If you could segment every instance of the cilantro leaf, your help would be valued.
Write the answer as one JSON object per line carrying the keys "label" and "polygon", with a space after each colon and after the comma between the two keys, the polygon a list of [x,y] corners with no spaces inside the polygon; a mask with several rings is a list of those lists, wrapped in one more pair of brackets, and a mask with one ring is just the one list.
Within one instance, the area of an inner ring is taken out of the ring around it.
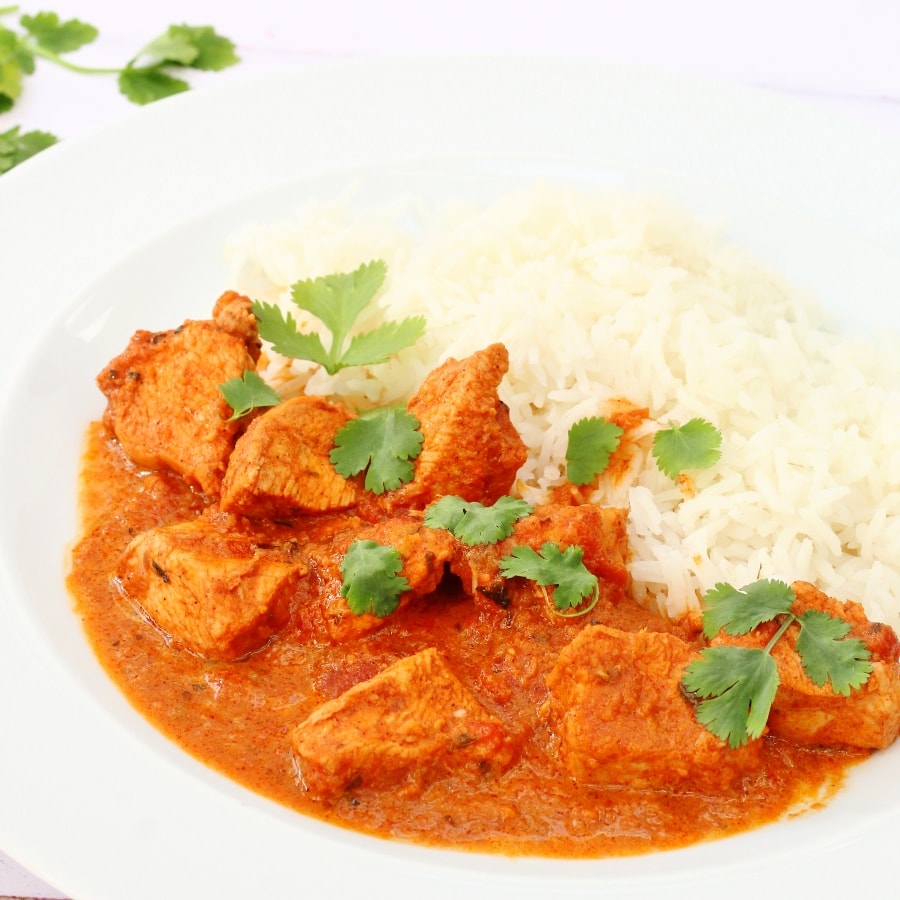
{"label": "cilantro leaf", "polygon": [[292,285],[292,300],[300,308],[309,312],[321,321],[332,334],[333,342],[329,360],[334,364],[345,339],[357,317],[373,298],[382,285],[386,274],[386,266],[382,260],[374,260],[367,264],[363,264],[351,273],[340,273],[299,281]]}
{"label": "cilantro leaf", "polygon": [[227,402],[233,409],[233,414],[228,421],[233,421],[245,415],[253,409],[274,406],[280,402],[280,398],[276,391],[267,384],[255,371],[245,370],[242,376],[233,378],[220,385],[219,389]]}
{"label": "cilantro leaf", "polygon": [[39,152],[56,143],[58,139],[50,133],[38,131],[21,132],[18,125],[0,135],[0,175]]}
{"label": "cilantro leaf", "polygon": [[98,35],[98,31],[94,26],[75,19],[61,21],[55,12],[40,12],[33,16],[29,15],[21,16],[19,22],[41,48],[51,53],[60,54],[74,51],[94,41]]}
{"label": "cilantro leaf", "polygon": [[403,563],[400,554],[395,548],[382,545],[370,540],[355,540],[350,546],[341,564],[342,583],[341,595],[346,598],[351,611],[357,615],[369,613],[382,618],[394,612],[399,604],[400,595],[410,587],[407,579],[398,574],[402,571]]}
{"label": "cilantro leaf", "polygon": [[200,70],[218,71],[240,62],[232,41],[217,34],[211,26],[191,26],[183,24],[169,26],[168,30],[146,45],[132,62],[143,57],[148,57],[154,60],[154,65],[165,64],[189,67]]}
{"label": "cilantro leaf", "polygon": [[0,62],[7,61],[14,63],[21,74],[33,74],[35,67],[34,52],[20,36],[10,29],[0,25]]}
{"label": "cilantro leaf", "polygon": [[34,58],[32,53],[20,40],[16,33],[0,25],[0,113],[4,112],[12,107],[21,94],[23,76],[34,72]]}
{"label": "cilantro leaf", "polygon": [[425,319],[419,316],[407,318],[399,322],[388,321],[372,331],[353,336],[345,349],[349,333],[363,309],[370,303],[382,285],[386,274],[384,261],[374,260],[349,273],[340,273],[299,281],[292,285],[292,300],[298,307],[319,319],[331,334],[331,346],[327,349],[318,334],[301,334],[293,317],[270,304],[256,303],[253,308],[257,316],[260,336],[284,356],[316,362],[332,375],[347,366],[374,365],[384,362],[391,356],[416,342],[425,331]]}
{"label": "cilantro leaf", "polygon": [[813,682],[820,687],[830,680],[835,693],[848,696],[852,689],[861,687],[867,680],[872,671],[870,651],[863,641],[857,638],[846,638],[851,626],[843,620],[817,610],[808,610],[799,617],[800,630],[796,644],[804,669]]}
{"label": "cilantro leaf", "polygon": [[566,455],[568,480],[574,485],[585,485],[591,483],[595,477],[603,472],[608,465],[611,454],[618,448],[621,436],[624,432],[622,428],[603,417],[589,417],[576,422],[569,431]]}
{"label": "cilantro leaf", "polygon": [[347,478],[366,470],[365,486],[367,490],[380,494],[396,488],[412,479],[414,472],[412,460],[418,456],[424,439],[417,419],[401,407],[386,407],[364,412],[341,428],[335,436],[335,446],[329,457],[338,473]]}
{"label": "cilantro leaf", "polygon": [[421,316],[407,317],[399,322],[390,321],[384,323],[375,330],[355,335],[351,339],[346,351],[341,357],[340,366],[345,367],[360,365],[372,365],[382,363],[401,350],[413,344],[425,333],[425,319]]}
{"label": "cilantro leaf", "polygon": [[830,680],[834,691],[847,696],[853,688],[861,688],[871,673],[870,652],[862,640],[846,637],[851,626],[841,619],[817,610],[808,610],[798,617],[791,611],[797,596],[789,585],[777,580],[759,580],[739,591],[727,584],[718,584],[704,596],[703,631],[708,639],[722,631],[735,636],[747,634],[762,623],[780,619],[780,626],[764,648],[720,646],[703,650],[700,659],[689,665],[681,682],[685,689],[707,699],[697,707],[697,720],[715,734],[735,747],[761,734],[778,686],[777,665],[771,655],[773,648],[792,624],[798,623],[799,629],[795,647],[806,674],[820,687]]}
{"label": "cilantro leaf", "polygon": [[686,667],[682,682],[686,689],[705,699],[697,706],[696,719],[712,733],[734,749],[761,735],[765,726],[779,683],[776,662],[766,650],[759,648],[729,647],[709,647],[700,652],[700,657]]}
{"label": "cilantro leaf", "polygon": [[328,363],[328,355],[318,334],[298,332],[296,323],[291,313],[282,311],[277,305],[261,302],[253,302],[252,310],[257,320],[259,333],[262,338],[272,344],[274,350],[284,356],[312,361],[324,366]]}
{"label": "cilantro leaf", "polygon": [[143,67],[139,68],[128,66],[118,75],[118,84],[120,92],[131,101],[139,105],[144,105],[189,90],[189,84],[182,79],[176,78],[162,71],[156,67]]}
{"label": "cilantro leaf", "polygon": [[[40,12],[33,15],[23,14],[19,19],[20,32],[0,25],[0,113],[10,110],[21,94],[23,76],[34,73],[36,56],[75,73],[116,76],[120,92],[131,101],[141,105],[188,90],[188,82],[172,75],[166,68],[177,67],[218,71],[239,62],[233,42],[217,33],[211,26],[171,25],[166,32],[145,46],[130,62],[120,67],[97,67],[81,65],[66,56],[97,39],[97,27],[76,19],[62,20],[55,12]],[[0,8],[0,15],[17,12],[17,6]],[[142,58],[150,62],[137,64]]]}
{"label": "cilantro leaf", "polygon": [[594,606],[599,598],[598,578],[583,565],[583,548],[572,544],[563,551],[554,542],[544,542],[539,553],[527,545],[514,547],[509,555],[503,557],[500,562],[500,570],[504,577],[520,576],[532,580],[543,587],[554,586],[553,602],[557,610],[564,611],[578,606],[587,598],[593,595],[594,600],[590,608]]}
{"label": "cilantro leaf", "polygon": [[186,36],[173,31],[171,26],[167,31],[146,45],[140,52],[136,58],[151,57],[158,63],[168,63],[173,65],[190,66],[197,57],[199,51],[191,40]]}
{"label": "cilantro leaf", "polygon": [[195,51],[195,55],[189,64],[192,69],[210,71],[220,71],[238,63],[241,59],[236,53],[234,43],[229,39],[220,35],[210,26],[191,26],[183,24],[170,26],[167,33],[172,39],[191,45]]}
{"label": "cilantro leaf", "polygon": [[719,583],[704,595],[703,632],[709,640],[722,630],[732,635],[743,635],[780,614],[789,613],[795,598],[794,592],[786,583],[775,580],[759,580],[739,590],[726,583]]}
{"label": "cilantro leaf", "polygon": [[532,512],[532,506],[525,501],[507,496],[500,497],[491,507],[475,501],[466,501],[457,496],[451,495],[442,498],[429,506],[425,513],[424,522],[429,527],[446,529],[466,545],[493,544],[511,535],[516,521]]}
{"label": "cilantro leaf", "polygon": [[710,423],[702,418],[695,418],[680,426],[673,423],[666,429],[660,430],[655,434],[651,451],[661,471],[665,474],[674,479],[685,469],[698,469],[711,467],[721,456],[721,432]]}

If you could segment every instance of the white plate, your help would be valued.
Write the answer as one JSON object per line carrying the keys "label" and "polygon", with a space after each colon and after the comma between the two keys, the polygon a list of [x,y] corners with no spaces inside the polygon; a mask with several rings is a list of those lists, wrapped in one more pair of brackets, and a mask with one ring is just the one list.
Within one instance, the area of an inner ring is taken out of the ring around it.
{"label": "white plate", "polygon": [[89,651],[61,581],[66,549],[75,531],[75,476],[82,427],[103,408],[92,378],[136,327],[166,327],[188,315],[203,315],[226,282],[221,252],[225,236],[246,220],[283,218],[310,195],[329,196],[355,178],[362,199],[378,200],[411,190],[439,200],[460,193],[486,196],[540,176],[579,182],[662,187],[695,213],[728,222],[730,234],[802,286],[814,288],[853,330],[900,323],[900,145],[804,106],[732,86],[580,62],[470,59],[322,65],[170,99],[79,141],[64,143],[0,178],[0,289],[5,321],[0,457],[0,685],[0,847],[48,881],[82,899],[298,897],[481,898],[536,896],[755,896],[774,887],[827,894],[870,887],[892,857],[900,816],[900,752],[895,748],[864,764],[827,809],[738,837],[681,851],[629,859],[570,862],[461,854],[389,843],[326,827],[255,796],[198,764],[148,726],[108,682]]}

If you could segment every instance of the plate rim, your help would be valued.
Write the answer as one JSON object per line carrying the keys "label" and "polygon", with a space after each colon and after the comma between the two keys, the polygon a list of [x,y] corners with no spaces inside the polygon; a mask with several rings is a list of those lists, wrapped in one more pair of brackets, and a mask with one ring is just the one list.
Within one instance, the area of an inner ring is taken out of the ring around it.
{"label": "plate rim", "polygon": [[[7,201],[15,212],[31,206],[33,196],[46,199],[59,185],[88,164],[98,167],[123,145],[145,138],[157,128],[182,126],[208,107],[218,135],[226,126],[224,105],[232,98],[245,98],[272,91],[286,92],[314,81],[321,90],[332,79],[343,99],[357,79],[382,80],[383,86],[397,87],[399,74],[425,73],[412,95],[421,100],[423,88],[439,85],[446,91],[459,71],[460,58],[447,57],[426,62],[419,60],[377,60],[333,61],[283,72],[254,76],[177,98],[62,145],[58,153],[42,154],[0,180],[0,205]],[[666,90],[677,95],[699,116],[698,101],[712,96],[718,104],[736,102],[767,123],[800,114],[793,124],[799,133],[811,126],[816,134],[824,134],[840,120],[827,113],[754,89],[636,67],[601,64],[590,61],[494,58],[473,60],[467,57],[464,64],[474,66],[466,85],[471,92],[488,73],[503,74],[502,85],[494,84],[496,95],[502,98],[519,84],[515,77],[528,68],[530,85],[536,73],[553,74],[558,87],[575,73],[602,73],[605,86],[617,85],[624,90],[637,82],[639,95],[646,100],[648,87],[665,84]],[[224,199],[216,194],[215,179],[208,175],[169,211],[160,202],[144,220],[132,213],[121,217],[131,228],[112,243],[114,260],[135,251],[185,218],[187,205],[198,204],[193,213],[199,215],[273,186],[286,173],[286,161],[280,153],[269,171],[252,179],[253,184]],[[77,861],[68,860],[66,865],[44,864],[44,854],[14,836],[15,829],[0,824],[0,832],[11,853],[31,868],[37,864],[42,878],[64,884],[75,896],[114,896],[111,883],[98,882],[99,892],[94,895],[89,873],[77,872]],[[47,273],[25,293],[30,298],[55,289],[59,297],[57,312],[62,316],[69,303],[104,273],[103,259],[93,252],[77,267],[69,254],[69,291],[59,290],[59,279]],[[27,269],[36,262],[33,235],[8,230],[2,237],[16,252],[14,264],[0,278],[0,297],[5,290],[16,291],[35,274]],[[895,187],[881,202],[890,206],[891,217],[881,208],[878,216],[855,217],[850,225],[870,240],[890,243],[892,234],[900,238],[900,188]],[[900,141],[895,145],[879,133],[877,142],[865,129],[848,129],[854,134],[831,149],[837,157],[845,159],[866,147],[876,159],[873,172],[886,165],[888,160],[900,161]],[[21,354],[14,362],[4,361],[3,411],[7,410],[17,379],[24,373],[30,353],[45,333],[20,313],[15,318],[25,337]],[[83,189],[71,195],[61,220],[44,238],[54,248],[69,235],[87,198]],[[785,178],[767,178],[751,171],[752,189],[777,193]],[[9,660],[23,658],[13,647],[8,636],[0,637],[0,646],[8,657],[0,666],[0,672],[7,676],[13,672]],[[839,211],[851,203],[846,187],[830,199]],[[834,170],[834,160],[810,176],[808,187]],[[383,156],[401,152],[387,139],[378,149]],[[33,717],[19,710],[9,718],[34,725]],[[0,623],[14,622],[4,602],[0,604]],[[147,189],[131,190],[130,200],[146,196]],[[652,879],[633,888],[656,890]],[[821,214],[824,205],[808,204],[813,215]],[[229,165],[242,156],[237,149],[230,151]],[[199,161],[191,160],[193,174],[199,174]],[[8,788],[0,775],[0,796]],[[871,172],[861,180],[871,188]],[[114,190],[123,177],[119,175],[108,190]],[[725,178],[729,169],[727,165],[717,175]],[[179,219],[166,226],[166,215]],[[333,160],[308,162],[313,167]],[[360,158],[356,153],[345,166]],[[183,138],[176,142],[183,151]],[[403,896],[394,888],[392,896]],[[147,161],[140,153],[138,163]],[[4,585],[10,586],[4,572]],[[208,139],[201,144],[208,149]],[[900,239],[892,247],[900,247]]]}

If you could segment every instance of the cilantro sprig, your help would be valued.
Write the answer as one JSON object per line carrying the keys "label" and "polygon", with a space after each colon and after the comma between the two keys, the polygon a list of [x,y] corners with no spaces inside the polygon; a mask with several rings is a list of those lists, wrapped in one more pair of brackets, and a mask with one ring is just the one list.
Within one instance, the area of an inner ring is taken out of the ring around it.
{"label": "cilantro sprig", "polygon": [[227,402],[233,409],[233,414],[228,421],[237,420],[255,408],[261,408],[270,407],[278,404],[281,398],[277,392],[263,380],[259,374],[251,370],[245,370],[242,376],[233,378],[220,385],[219,389]]}
{"label": "cilantro sprig", "polygon": [[846,638],[851,629],[849,623],[818,610],[807,610],[798,619],[800,629],[795,646],[803,661],[804,670],[814,683],[821,687],[830,680],[834,692],[843,696],[849,696],[852,690],[862,688],[873,670],[870,661],[871,654],[864,642],[857,638]]}
{"label": "cilantro sprig", "polygon": [[357,615],[370,614],[383,618],[393,613],[399,605],[401,594],[410,588],[408,580],[400,574],[403,567],[402,557],[397,549],[369,540],[355,540],[350,546],[341,564],[342,583],[341,594],[345,597],[352,612]]}
{"label": "cilantro sprig", "polygon": [[770,654],[770,649],[719,646],[703,649],[700,659],[688,665],[681,684],[688,690],[704,698],[696,710],[697,721],[734,749],[761,735],[766,724],[779,682],[776,663]]}
{"label": "cilantro sprig", "polygon": [[511,535],[516,521],[532,512],[532,506],[525,501],[508,496],[502,496],[490,507],[475,501],[466,501],[461,497],[450,495],[442,498],[429,506],[425,511],[424,522],[428,527],[446,529],[465,544],[471,546],[497,543]]}
{"label": "cilantro sprig", "polygon": [[[100,34],[96,27],[76,19],[62,20],[55,12],[40,12],[34,15],[22,14],[17,22],[22,31],[15,31],[5,26],[0,27],[0,111],[9,110],[22,94],[22,76],[34,74],[36,59],[42,59],[79,74],[118,76],[119,89],[132,103],[145,104],[189,89],[188,82],[173,75],[172,71],[187,69],[220,71],[239,62],[233,42],[217,33],[211,26],[174,25],[148,43],[122,67],[93,67],[72,62],[68,55],[94,42]],[[19,8],[12,6],[0,10],[0,14],[14,13]]]}
{"label": "cilantro sprig", "polygon": [[57,142],[58,138],[47,132],[34,130],[22,133],[18,125],[0,134],[0,175]]}
{"label": "cilantro sprig", "polygon": [[[590,612],[599,600],[599,583],[597,577],[587,569],[583,562],[583,548],[573,544],[562,550],[556,542],[543,542],[539,552],[529,545],[515,545],[499,562],[500,573],[506,578],[522,577],[539,584],[549,607],[550,598],[545,588],[553,587],[552,611],[563,617],[577,617]],[[442,498],[426,508],[424,523],[429,527],[446,529],[467,546],[495,544],[512,535],[516,522],[533,511],[532,506],[523,500],[503,495],[491,506],[450,495]],[[578,609],[589,599],[588,606]]]}
{"label": "cilantro sprig", "polygon": [[[568,618],[586,614],[594,608],[599,600],[599,585],[597,577],[586,568],[583,562],[583,548],[572,544],[562,551],[556,543],[544,542],[539,552],[527,545],[516,546],[500,562],[500,572],[505,577],[523,577],[533,581],[543,588],[553,587],[553,605],[556,613]],[[591,602],[586,608],[571,612],[589,598]]]}
{"label": "cilantro sprig", "polygon": [[121,93],[134,103],[144,105],[187,90],[191,87],[187,81],[172,73],[189,69],[211,71],[220,71],[239,62],[233,42],[217,33],[211,26],[195,26],[181,24],[171,26],[162,34],[147,44],[118,73],[118,85]]}
{"label": "cilantro sprig", "polygon": [[424,438],[416,418],[401,407],[383,407],[364,412],[341,428],[335,436],[335,446],[329,457],[337,472],[347,479],[366,470],[365,488],[377,494],[394,489],[411,480],[414,474],[413,460],[419,455]]}
{"label": "cilantro sprig", "polygon": [[739,590],[727,583],[719,583],[704,595],[703,632],[707,639],[711,639],[721,631],[737,636],[747,634],[759,625],[790,612],[796,597],[790,586],[780,580],[764,579],[752,583]]}
{"label": "cilantro sprig", "polygon": [[566,455],[568,480],[575,485],[581,486],[589,484],[607,468],[611,455],[618,447],[624,431],[621,427],[603,417],[587,417],[575,423],[569,430]]}
{"label": "cilantro sprig", "polygon": [[[122,67],[97,67],[73,62],[69,55],[96,41],[100,33],[95,26],[75,18],[64,20],[55,12],[42,11],[33,15],[21,14],[17,21],[18,29],[0,23],[0,113],[10,110],[21,97],[26,77],[34,74],[38,58],[78,74],[116,76],[120,92],[130,101],[142,105],[188,90],[188,81],[175,75],[188,69],[219,71],[239,62],[233,42],[217,33],[211,26],[172,25],[162,34],[147,44]],[[0,174],[56,142],[59,138],[46,132],[32,131],[21,133],[17,127],[0,135]],[[20,9],[16,5],[0,8],[0,17],[16,14]]]}
{"label": "cilantro sprig", "polygon": [[788,584],[775,580],[760,580],[739,590],[728,584],[718,584],[704,596],[703,631],[709,639],[721,631],[733,636],[745,635],[763,623],[780,619],[779,627],[764,648],[718,646],[706,648],[686,669],[682,681],[683,688],[701,698],[696,711],[697,720],[734,749],[761,735],[765,727],[780,681],[771,651],[790,626],[797,623],[799,630],[795,646],[805,672],[819,688],[830,681],[833,691],[844,696],[865,684],[872,671],[869,649],[859,638],[846,638],[852,628],[846,621],[817,610],[808,610],[797,617],[791,610],[796,597]]}
{"label": "cilantro sprig", "polygon": [[296,306],[318,318],[331,334],[330,347],[326,348],[319,334],[300,332],[291,313],[282,311],[277,305],[261,302],[253,303],[253,310],[258,322],[260,336],[272,344],[277,353],[289,357],[319,363],[331,375],[348,366],[374,365],[382,363],[401,350],[415,343],[424,333],[425,321],[423,316],[408,317],[399,322],[388,321],[372,331],[354,335],[347,344],[348,336],[357,318],[382,286],[386,273],[386,264],[381,260],[374,260],[349,273],[341,273],[299,281],[292,285],[291,298]]}
{"label": "cilantro sprig", "polygon": [[670,422],[668,427],[657,432],[654,436],[651,452],[662,472],[674,480],[683,470],[708,468],[716,463],[721,455],[721,432],[707,420],[700,418],[694,418],[681,425]]}

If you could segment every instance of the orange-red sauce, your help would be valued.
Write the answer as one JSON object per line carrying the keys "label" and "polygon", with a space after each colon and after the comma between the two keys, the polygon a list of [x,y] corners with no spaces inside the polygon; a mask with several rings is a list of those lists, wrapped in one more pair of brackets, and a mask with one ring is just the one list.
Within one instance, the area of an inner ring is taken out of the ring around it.
{"label": "orange-red sauce", "polygon": [[[432,597],[412,605],[377,633],[334,647],[290,630],[245,660],[232,663],[211,662],[176,647],[122,599],[110,580],[118,557],[135,532],[199,514],[205,503],[176,476],[136,471],[100,423],[89,428],[83,464],[81,496],[85,535],[75,548],[69,586],[93,648],[109,674],[137,710],[189,753],[244,785],[304,814],[381,836],[515,854],[586,857],[632,854],[677,847],[752,828],[776,820],[803,802],[820,802],[839,787],[846,769],[869,754],[858,751],[819,751],[766,737],[760,773],[732,790],[715,796],[587,787],[575,783],[554,762],[553,737],[537,712],[546,695],[543,677],[561,648],[583,625],[579,620],[551,622],[541,610],[474,602],[451,584]],[[332,802],[311,801],[296,780],[287,734],[317,706],[400,658],[429,646],[439,646],[457,674],[495,714],[530,734],[517,765],[502,777],[490,780],[472,772],[440,781],[412,800],[395,791],[359,795],[349,792]],[[622,628],[647,627],[677,631],[677,627],[637,608],[625,607],[608,623]]]}

